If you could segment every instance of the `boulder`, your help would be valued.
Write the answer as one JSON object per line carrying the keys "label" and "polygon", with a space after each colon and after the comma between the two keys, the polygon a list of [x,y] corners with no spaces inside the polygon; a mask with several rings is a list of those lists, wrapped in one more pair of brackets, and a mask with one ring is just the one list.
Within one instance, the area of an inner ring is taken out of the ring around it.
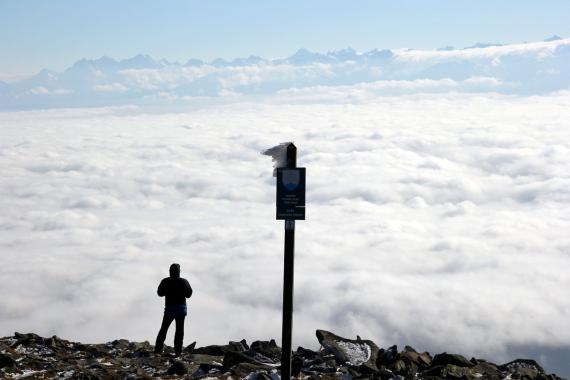
{"label": "boulder", "polygon": [[512,373],[519,369],[523,368],[534,369],[539,372],[544,373],[544,369],[534,360],[530,359],[516,359],[498,367],[502,371],[506,371]]}
{"label": "boulder", "polygon": [[12,367],[16,366],[16,361],[9,356],[8,356],[4,354],[0,353],[0,369],[3,368],[8,367]]}
{"label": "boulder", "polygon": [[238,364],[244,363],[248,363],[256,365],[264,365],[264,364],[250,356],[249,356],[242,352],[232,351],[227,351],[223,358],[223,364],[224,368],[229,369],[233,367]]}
{"label": "boulder", "polygon": [[219,365],[221,368],[222,364],[223,356],[204,355],[202,354],[195,354],[191,356],[192,363],[193,362],[199,365],[202,364],[215,365]]}
{"label": "boulder", "polygon": [[280,360],[281,358],[282,351],[280,347],[278,347],[274,339],[269,340],[271,341],[256,341],[252,343],[250,349],[265,356],[274,360]]}
{"label": "boulder", "polygon": [[196,345],[196,340],[189,345],[186,347],[185,347],[183,351],[191,355],[194,353]]}
{"label": "boulder", "polygon": [[474,364],[463,356],[458,354],[449,354],[445,352],[444,353],[438,354],[433,358],[431,365],[433,366],[444,365],[442,366],[448,365],[452,365],[460,367],[472,367]]}
{"label": "boulder", "polygon": [[231,351],[236,351],[240,352],[246,350],[241,346],[234,346],[230,344],[226,345],[212,345],[203,347],[195,348],[193,352],[195,354],[199,354],[215,356],[223,356],[226,352]]}
{"label": "boulder", "polygon": [[490,380],[498,380],[503,378],[501,372],[496,365],[488,362],[478,360],[476,365],[471,368],[471,372],[477,377],[477,374],[481,375],[482,378]]}
{"label": "boulder", "polygon": [[376,363],[379,351],[378,346],[370,340],[355,339],[357,340],[344,338],[324,330],[317,330],[316,334],[320,344],[322,345],[325,351],[332,354],[341,363],[345,363],[354,366],[360,366],[364,364],[368,367],[377,370]]}
{"label": "boulder", "polygon": [[188,369],[185,363],[179,360],[174,360],[169,368],[168,367],[167,374],[170,375],[180,375],[178,376],[185,375],[188,371]]}
{"label": "boulder", "polygon": [[293,354],[304,358],[305,359],[309,360],[313,360],[321,357],[320,353],[312,350],[303,348],[304,347],[299,346],[295,352]]}
{"label": "boulder", "polygon": [[280,363],[280,358],[278,359],[274,359],[266,356],[258,352],[254,351],[251,349],[242,353],[246,355],[253,359],[257,362],[264,364],[273,365],[275,365]]}
{"label": "boulder", "polygon": [[392,371],[388,369],[384,366],[380,366],[378,369],[378,373],[375,375],[381,380],[387,380],[392,379],[395,375]]}
{"label": "boulder", "polygon": [[[245,351],[249,348],[246,341],[244,340],[238,342],[231,341],[226,345],[211,345],[203,347],[195,348],[195,341],[194,346],[192,353],[197,354],[216,356],[223,356],[226,352],[231,351],[241,352]],[[188,350],[190,346],[185,349]]]}
{"label": "boulder", "polygon": [[128,340],[124,339],[119,339],[111,342],[109,343],[111,344],[113,348],[123,350],[129,347],[130,343]]}
{"label": "boulder", "polygon": [[264,371],[268,371],[273,368],[262,364],[242,362],[235,365],[231,367],[231,373],[241,378],[244,378],[253,373],[259,374],[259,372]]}
{"label": "boulder", "polygon": [[447,378],[458,379],[468,378],[473,377],[471,372],[469,368],[464,366],[459,366],[451,364],[447,364],[444,368],[442,372],[443,377]]}
{"label": "boulder", "polygon": [[396,345],[393,345],[386,350],[382,349],[379,352],[377,360],[377,367],[381,366],[382,365],[391,365],[396,360],[398,356],[398,352],[397,347]]}
{"label": "boulder", "polygon": [[536,369],[530,368],[519,368],[512,374],[512,378],[514,379],[527,380],[533,380],[537,378],[541,373]]}
{"label": "boulder", "polygon": [[249,350],[250,347],[248,345],[245,339],[242,340],[238,342],[234,341],[230,341],[228,345],[229,350],[241,352],[241,351],[245,351]]}
{"label": "boulder", "polygon": [[200,364],[197,369],[195,369],[191,376],[192,379],[197,379],[205,377],[211,377],[221,373],[223,373],[224,368],[220,365],[208,364]]}
{"label": "boulder", "polygon": [[398,354],[397,358],[402,360],[407,363],[413,363],[418,367],[423,369],[428,367],[432,364],[432,359],[429,353],[425,352],[419,353],[410,346],[406,346],[404,351]]}
{"label": "boulder", "polygon": [[422,377],[429,378],[437,378],[441,377],[443,370],[445,366],[441,365],[436,365],[438,366],[433,366],[422,372]]}
{"label": "boulder", "polygon": [[446,378],[457,379],[466,378],[473,378],[473,375],[468,367],[462,367],[451,364],[445,365],[439,365],[433,366],[426,370],[422,372],[422,377],[429,378],[437,379]]}
{"label": "boulder", "polygon": [[32,333],[22,334],[24,333],[15,332],[14,337],[17,340],[10,347],[15,348],[21,345],[26,345],[34,343],[39,341],[43,343],[43,338],[36,334]]}

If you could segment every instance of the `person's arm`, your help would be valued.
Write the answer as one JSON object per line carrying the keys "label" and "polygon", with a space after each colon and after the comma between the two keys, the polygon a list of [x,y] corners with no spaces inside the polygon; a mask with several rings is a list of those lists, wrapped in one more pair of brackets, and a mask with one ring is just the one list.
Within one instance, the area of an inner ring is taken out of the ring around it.
{"label": "person's arm", "polygon": [[161,297],[165,296],[166,292],[165,286],[165,282],[166,281],[162,280],[159,285],[157,291],[158,296]]}
{"label": "person's arm", "polygon": [[192,296],[193,290],[190,285],[188,281],[186,279],[185,281],[186,285],[186,289],[185,296],[186,298],[190,298]]}

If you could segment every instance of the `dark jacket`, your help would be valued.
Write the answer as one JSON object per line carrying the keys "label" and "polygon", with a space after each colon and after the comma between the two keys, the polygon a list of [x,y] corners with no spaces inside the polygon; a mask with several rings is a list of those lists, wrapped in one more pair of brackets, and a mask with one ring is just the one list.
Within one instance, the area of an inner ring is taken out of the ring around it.
{"label": "dark jacket", "polygon": [[191,297],[193,291],[189,283],[185,278],[181,278],[179,267],[172,266],[170,269],[170,277],[164,278],[159,285],[157,292],[158,296],[162,297],[165,296],[165,306],[180,305],[186,305],[186,298]]}

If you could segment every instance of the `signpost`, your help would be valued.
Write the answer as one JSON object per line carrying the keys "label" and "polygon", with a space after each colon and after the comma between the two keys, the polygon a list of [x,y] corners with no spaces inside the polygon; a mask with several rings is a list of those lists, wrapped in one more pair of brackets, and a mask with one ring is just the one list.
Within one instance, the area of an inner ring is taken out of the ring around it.
{"label": "signpost", "polygon": [[305,184],[306,172],[305,168],[296,168],[296,146],[292,143],[286,143],[267,150],[264,154],[271,155],[276,163],[276,220],[285,220],[284,265],[282,340],[281,380],[290,380],[291,374],[292,336],[293,307],[294,271],[294,254],[295,220],[305,220]]}
{"label": "signpost", "polygon": [[306,172],[305,168],[278,168],[276,173],[277,181],[277,189],[276,220],[305,220],[305,182]]}

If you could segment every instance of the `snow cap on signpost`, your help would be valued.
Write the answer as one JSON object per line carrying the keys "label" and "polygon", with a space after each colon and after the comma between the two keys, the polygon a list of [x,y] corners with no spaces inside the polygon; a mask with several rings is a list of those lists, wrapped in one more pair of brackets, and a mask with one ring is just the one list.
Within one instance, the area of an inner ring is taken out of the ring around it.
{"label": "snow cap on signpost", "polygon": [[284,142],[280,144],[261,152],[264,156],[265,155],[271,156],[274,163],[273,168],[274,166],[273,176],[276,177],[278,168],[283,168],[287,166],[287,149],[290,144],[293,144],[293,142]]}

